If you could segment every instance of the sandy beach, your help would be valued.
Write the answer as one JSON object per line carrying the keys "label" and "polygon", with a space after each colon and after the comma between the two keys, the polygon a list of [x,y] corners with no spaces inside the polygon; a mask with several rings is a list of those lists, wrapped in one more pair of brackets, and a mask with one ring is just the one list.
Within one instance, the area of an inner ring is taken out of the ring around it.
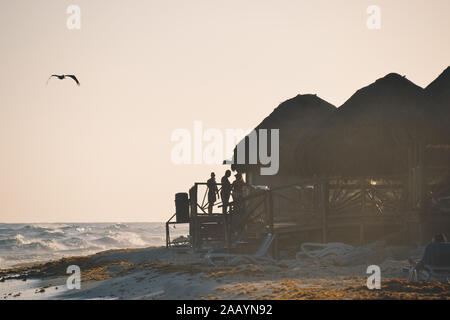
{"label": "sandy beach", "polygon": [[[420,249],[404,248],[387,248],[380,264],[382,274],[381,290],[369,290],[366,285],[367,277],[366,273],[367,265],[339,266],[328,261],[309,258],[296,259],[288,257],[275,262],[243,260],[232,265],[223,261],[215,266],[206,262],[203,254],[193,253],[188,249],[171,250],[161,247],[140,249],[112,250],[86,256],[74,257],[48,262],[0,270],[0,299],[8,300],[17,299],[128,299],[132,300],[171,299],[256,299],[281,299],[285,300],[310,299],[450,299],[450,284],[434,282],[429,283],[419,282],[409,284],[406,280],[407,274],[401,270],[406,265],[408,257],[420,254]],[[69,276],[66,272],[68,265],[78,265],[81,270],[81,289],[67,289],[66,282]]]}
{"label": "sandy beach", "polygon": [[[332,1],[235,1],[42,1],[0,1],[2,51],[0,81],[0,300],[11,306],[14,317],[29,309],[35,316],[64,316],[70,312],[93,316],[78,305],[87,300],[121,300],[144,306],[146,315],[199,315],[184,309],[192,301],[194,311],[202,305],[267,305],[293,304],[296,317],[306,315],[298,300],[450,300],[450,0]],[[60,313],[45,306],[44,312],[16,305],[47,304],[13,300],[57,300],[50,304],[74,304]],[[359,312],[352,307],[342,313],[361,317],[374,310],[390,314],[378,306]],[[273,315],[258,307],[255,312],[227,312],[223,315]],[[113,305],[131,315],[139,313],[117,301]],[[178,309],[162,307],[166,299]],[[327,309],[314,307],[313,315]]]}

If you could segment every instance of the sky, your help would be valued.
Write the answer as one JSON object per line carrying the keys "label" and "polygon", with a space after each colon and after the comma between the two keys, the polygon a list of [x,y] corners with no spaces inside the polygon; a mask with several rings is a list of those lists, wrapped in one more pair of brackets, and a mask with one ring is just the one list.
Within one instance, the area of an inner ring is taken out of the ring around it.
{"label": "sky", "polygon": [[[420,86],[425,86],[437,77],[450,63],[450,0],[314,0],[127,0],[41,0],[37,1],[5,0],[0,2],[0,222],[127,222],[166,221],[174,212],[174,193],[187,191],[195,181],[205,181],[213,170],[220,179],[226,166],[205,164],[174,164],[170,154],[175,145],[170,136],[177,129],[193,130],[194,121],[201,121],[203,127],[221,130],[253,128],[281,102],[299,94],[313,93],[339,107],[358,89],[391,72],[401,73]],[[68,5],[77,5],[81,11],[81,29],[68,29]],[[367,7],[377,5],[380,9],[380,29],[369,29]],[[51,74],[75,74],[82,84],[79,88],[70,80],[45,82]]]}

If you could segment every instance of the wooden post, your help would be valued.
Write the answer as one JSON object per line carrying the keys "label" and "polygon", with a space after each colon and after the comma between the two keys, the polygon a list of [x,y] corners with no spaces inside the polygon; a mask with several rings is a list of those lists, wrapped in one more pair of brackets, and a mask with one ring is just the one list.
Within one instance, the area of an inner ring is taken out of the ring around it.
{"label": "wooden post", "polygon": [[274,232],[274,207],[272,191],[270,189],[268,192],[268,218],[269,228],[269,232],[273,234]]}
{"label": "wooden post", "polygon": [[169,248],[170,244],[170,239],[169,228],[169,224],[170,223],[166,222],[166,248]]}
{"label": "wooden post", "polygon": [[361,210],[362,216],[365,216],[366,210],[366,188],[365,181],[363,178],[361,181],[360,179],[361,197]]}
{"label": "wooden post", "polygon": [[172,220],[176,215],[176,213],[174,213],[170,219],[166,222],[166,248],[169,248],[171,243],[170,238],[170,225]]}
{"label": "wooden post", "polygon": [[360,227],[360,245],[364,245],[365,241],[365,231],[364,224],[365,223],[361,222]]}
{"label": "wooden post", "polygon": [[278,241],[278,237],[275,237],[275,238],[272,244],[272,255],[273,259],[278,260],[279,258],[279,252],[278,248],[279,250]]}
{"label": "wooden post", "polygon": [[419,243],[422,244],[424,243],[423,229],[421,221],[419,219],[418,229],[418,233]]}
{"label": "wooden post", "polygon": [[425,178],[424,157],[424,153],[425,147],[423,143],[419,141],[418,148],[418,182],[417,180],[418,188],[418,203],[421,211],[422,210],[423,210],[425,191]]}
{"label": "wooden post", "polygon": [[329,207],[329,188],[328,179],[324,179],[321,184],[321,197],[322,217],[322,242],[325,243],[327,242],[327,234],[328,230],[327,225],[327,219]]}
{"label": "wooden post", "polygon": [[318,205],[319,191],[318,193],[319,186],[318,182],[317,177],[318,176],[314,175],[313,182],[314,187],[312,195],[313,199],[312,198],[313,204],[313,211],[315,216],[319,214],[318,211]]}
{"label": "wooden post", "polygon": [[227,250],[229,250],[231,246],[230,231],[229,229],[228,214],[226,211],[223,215],[224,234],[224,243]]}
{"label": "wooden post", "polygon": [[197,196],[198,186],[199,185],[195,184],[194,185],[189,191],[190,211],[191,211],[190,224],[189,229],[190,227],[190,232],[192,244],[192,246],[194,250],[199,248],[200,246],[199,232],[199,228],[197,224]]}
{"label": "wooden post", "polygon": [[[366,193],[367,193],[365,181],[363,178],[360,182],[361,188],[361,220],[364,220],[366,212]],[[360,236],[359,234],[360,241],[360,245],[363,245],[365,241],[365,230],[363,221],[361,221],[360,226]]]}
{"label": "wooden post", "polygon": [[[268,193],[268,214],[269,232],[273,235],[271,236],[275,236],[274,229],[274,208],[273,195],[271,190],[269,190]],[[274,240],[272,243],[272,256],[275,260],[276,259],[278,258],[278,240],[276,236]]]}
{"label": "wooden post", "polygon": [[407,191],[406,189],[407,195],[407,199],[408,207],[411,208],[412,208],[412,202],[413,204],[412,197],[412,150],[411,146],[408,147],[407,156],[407,175],[408,173],[407,182]]}
{"label": "wooden post", "polygon": [[234,200],[232,205],[228,204],[228,205],[225,209],[223,215],[223,221],[224,231],[223,229],[224,235],[224,245],[228,252],[231,248],[231,243],[232,245],[231,236],[232,232],[231,227],[231,222],[232,216],[231,218],[231,213],[234,212]]}

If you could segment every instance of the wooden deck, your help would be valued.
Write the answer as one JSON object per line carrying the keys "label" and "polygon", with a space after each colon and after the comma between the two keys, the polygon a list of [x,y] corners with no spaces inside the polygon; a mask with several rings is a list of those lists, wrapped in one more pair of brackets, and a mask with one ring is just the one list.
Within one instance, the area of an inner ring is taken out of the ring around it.
{"label": "wooden deck", "polygon": [[245,196],[235,203],[223,215],[220,201],[216,203],[212,214],[207,214],[206,183],[197,183],[189,190],[190,200],[190,232],[193,249],[218,246],[227,249],[235,248],[238,242],[251,242],[250,239],[263,239],[267,233],[276,233],[280,242],[298,245],[303,241],[328,242],[344,242],[354,244],[363,244],[398,233],[401,241],[428,243],[431,232],[448,232],[450,228],[450,214],[437,214],[425,206],[424,194],[429,190],[435,190],[433,185],[426,184],[422,178],[418,179],[416,172],[414,177],[406,176],[384,176],[361,178],[319,178],[304,180],[296,184],[271,188],[248,186]]}

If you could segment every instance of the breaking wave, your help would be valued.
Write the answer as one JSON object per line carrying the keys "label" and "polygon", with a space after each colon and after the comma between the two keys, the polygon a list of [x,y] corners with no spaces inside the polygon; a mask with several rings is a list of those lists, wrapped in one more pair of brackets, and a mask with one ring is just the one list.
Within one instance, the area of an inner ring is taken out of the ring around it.
{"label": "breaking wave", "polygon": [[[118,223],[84,223],[82,224],[0,224],[0,268],[5,268],[26,263],[51,260],[67,256],[88,254],[111,249],[135,248],[155,246],[163,246],[165,242],[165,223],[132,223],[128,224]],[[187,227],[178,227],[171,232],[174,237],[187,234]]]}

